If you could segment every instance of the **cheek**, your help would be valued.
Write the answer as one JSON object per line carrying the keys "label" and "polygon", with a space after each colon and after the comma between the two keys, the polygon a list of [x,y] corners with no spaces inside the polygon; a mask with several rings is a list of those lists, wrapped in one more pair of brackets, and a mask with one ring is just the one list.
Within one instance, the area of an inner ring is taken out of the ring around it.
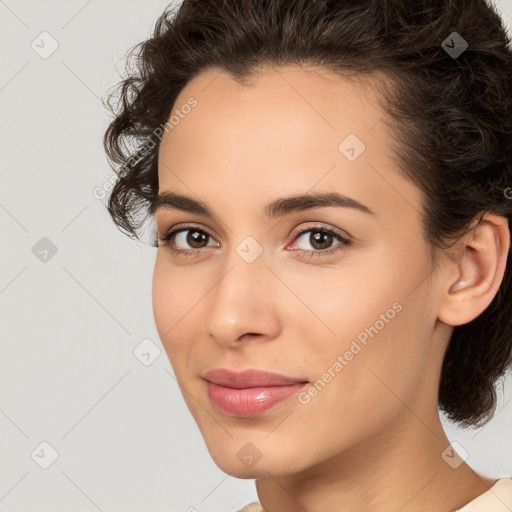
{"label": "cheek", "polygon": [[160,339],[164,342],[165,336],[165,332],[172,327],[172,319],[168,317],[172,309],[167,306],[173,300],[173,288],[170,279],[167,280],[161,260],[161,255],[159,250],[156,260],[153,272],[152,289],[152,302],[153,314]]}
{"label": "cheek", "polygon": [[185,320],[193,305],[201,291],[199,287],[200,283],[191,281],[191,275],[179,267],[174,266],[169,264],[165,253],[165,249],[159,249],[157,255],[153,272],[152,291],[152,302],[155,321],[163,342],[180,327],[182,317]]}
{"label": "cheek", "polygon": [[[152,290],[152,305],[155,324],[160,338],[175,373],[183,366],[182,361],[190,347],[190,343],[186,343],[187,337],[180,335],[187,321],[187,314],[191,308],[190,303],[193,299],[187,297],[192,287],[184,285],[178,271],[171,271],[170,267],[165,264],[165,256],[159,251],[157,256],[153,273]],[[174,364],[179,360],[180,365]]]}
{"label": "cheek", "polygon": [[326,457],[334,445],[342,447],[345,443],[370,435],[397,416],[407,411],[404,402],[412,402],[421,385],[423,373],[427,370],[428,350],[430,337],[429,318],[424,302],[428,298],[420,287],[407,296],[413,287],[393,275],[382,273],[380,279],[374,276],[372,289],[365,289],[365,294],[354,300],[357,289],[348,286],[340,291],[331,291],[316,303],[323,306],[315,311],[336,334],[323,337],[306,337],[307,345],[302,352],[306,355],[314,390],[311,395],[303,395],[299,411],[304,420],[289,428],[296,429],[297,435],[306,435],[304,430],[311,430],[312,417],[315,424],[316,440],[325,439],[325,444],[319,443],[319,450],[325,450]]}
{"label": "cheek", "polygon": [[[303,337],[303,354],[307,356],[312,378],[319,379],[320,394],[349,393],[356,401],[346,396],[335,399],[351,402],[351,407],[359,407],[367,401],[372,403],[383,398],[382,393],[393,396],[388,387],[400,396],[410,393],[426,368],[429,344],[432,333],[434,315],[429,305],[430,297],[424,281],[426,273],[419,264],[424,256],[418,255],[412,263],[410,254],[404,262],[389,250],[377,255],[371,254],[368,263],[359,260],[351,269],[343,268],[338,275],[329,274],[329,279],[306,280],[307,286],[298,279],[293,283],[294,288],[315,315],[298,316],[301,332],[313,334]],[[323,384],[330,392],[324,392]]]}

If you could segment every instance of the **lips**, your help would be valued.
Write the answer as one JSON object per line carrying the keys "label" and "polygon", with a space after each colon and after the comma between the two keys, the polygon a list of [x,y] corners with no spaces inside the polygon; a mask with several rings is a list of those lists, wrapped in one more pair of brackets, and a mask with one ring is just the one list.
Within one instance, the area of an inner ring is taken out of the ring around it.
{"label": "lips", "polygon": [[260,415],[282,402],[297,394],[308,384],[306,380],[289,377],[274,373],[255,370],[246,370],[242,372],[235,372],[225,369],[215,369],[207,372],[203,375],[210,400],[219,411],[230,416],[241,417],[252,417]]}
{"label": "lips", "polygon": [[239,389],[255,387],[282,386],[290,385],[307,382],[305,379],[289,377],[275,373],[251,369],[240,372],[236,372],[226,369],[215,369],[207,371],[203,376],[203,379],[222,386]]}

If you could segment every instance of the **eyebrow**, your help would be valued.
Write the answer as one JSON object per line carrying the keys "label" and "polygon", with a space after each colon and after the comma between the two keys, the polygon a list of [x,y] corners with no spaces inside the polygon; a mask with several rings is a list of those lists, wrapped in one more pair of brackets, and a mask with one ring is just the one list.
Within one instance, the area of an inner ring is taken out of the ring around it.
{"label": "eyebrow", "polygon": [[[267,204],[264,209],[266,216],[273,218],[280,217],[293,212],[298,212],[313,208],[324,207],[335,207],[352,208],[367,214],[375,215],[375,212],[365,205],[352,198],[333,192],[323,193],[315,192],[290,196],[277,199]],[[191,213],[199,214],[211,218],[215,218],[213,213],[206,203],[173,192],[165,192],[158,195],[149,208],[149,213],[153,215],[158,211],[164,209],[175,209]]]}

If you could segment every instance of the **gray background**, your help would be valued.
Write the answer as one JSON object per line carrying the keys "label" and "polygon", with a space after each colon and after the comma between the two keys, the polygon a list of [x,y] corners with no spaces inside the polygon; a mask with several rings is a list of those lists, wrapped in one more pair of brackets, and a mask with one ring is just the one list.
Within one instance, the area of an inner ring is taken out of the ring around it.
{"label": "gray background", "polygon": [[[125,51],[149,35],[157,18],[169,2],[160,0],[78,0],[56,1],[0,0],[1,68],[0,82],[2,185],[0,191],[0,238],[2,242],[0,273],[1,348],[0,419],[1,437],[0,512],[37,511],[121,511],[232,511],[257,498],[253,481],[238,480],[222,472],[211,460],[198,429],[186,407],[154,325],[151,303],[151,283],[155,249],[123,236],[112,223],[101,199],[95,198],[113,176],[103,152],[102,137],[109,120],[100,100],[111,86],[119,81]],[[512,386],[510,377],[501,391],[496,417],[480,431],[461,431],[447,425],[448,435],[469,453],[468,464],[491,477],[512,476],[512,442],[509,435],[512,416]],[[501,0],[498,5],[510,27],[512,20],[512,0]],[[47,57],[53,43],[59,47]]]}

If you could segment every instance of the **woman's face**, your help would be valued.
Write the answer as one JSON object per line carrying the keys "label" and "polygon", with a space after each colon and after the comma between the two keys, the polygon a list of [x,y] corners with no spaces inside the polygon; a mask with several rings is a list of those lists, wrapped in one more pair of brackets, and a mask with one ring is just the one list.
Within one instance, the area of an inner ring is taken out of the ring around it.
{"label": "woman's face", "polygon": [[[277,475],[296,473],[387,434],[412,421],[420,430],[437,411],[437,385],[447,332],[440,333],[436,321],[436,278],[420,223],[420,190],[400,176],[391,158],[391,141],[377,100],[355,84],[335,75],[288,66],[265,72],[249,87],[241,86],[227,74],[205,70],[183,89],[174,106],[171,127],[162,138],[159,155],[159,192],[187,196],[189,202],[163,201],[155,216],[159,235],[193,224],[158,248],[153,281],[153,306],[156,326],[189,409],[201,431],[212,458],[223,471],[241,478],[255,478],[268,472]],[[241,391],[205,382],[204,373],[219,368],[240,372],[250,369],[278,373],[302,384]],[[327,201],[314,207],[303,200],[284,201],[303,194]],[[212,215],[184,208],[201,201]],[[334,193],[350,199],[335,204]],[[266,205],[283,201],[281,208]]]}

